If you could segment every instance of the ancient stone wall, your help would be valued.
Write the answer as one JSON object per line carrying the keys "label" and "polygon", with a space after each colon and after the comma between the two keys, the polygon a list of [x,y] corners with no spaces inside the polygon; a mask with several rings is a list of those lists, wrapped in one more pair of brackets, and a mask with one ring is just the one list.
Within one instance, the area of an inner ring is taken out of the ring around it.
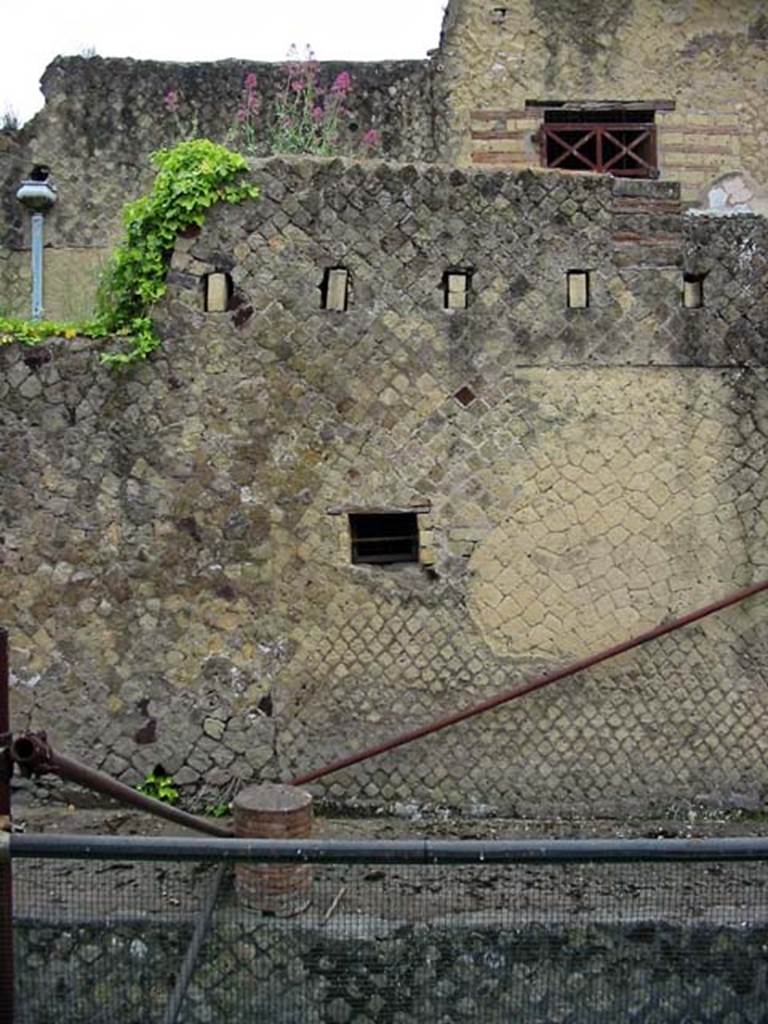
{"label": "ancient stone wall", "polygon": [[[684,203],[718,211],[768,213],[768,185],[762,159],[768,125],[763,102],[768,24],[761,0],[629,0],[513,0],[503,5],[487,0],[454,0],[448,6],[439,50],[428,60],[321,66],[326,85],[343,69],[352,72],[351,116],[342,133],[341,153],[359,156],[365,130],[374,127],[382,136],[378,155],[395,160],[439,161],[492,169],[541,165],[540,130],[546,105],[644,104],[656,110],[660,177],[682,183]],[[56,58],[42,77],[46,108],[13,139],[0,139],[0,309],[15,312],[27,309],[29,290],[28,224],[13,196],[21,175],[36,163],[49,164],[60,187],[60,200],[48,220],[45,306],[50,317],[71,318],[90,313],[101,266],[120,233],[121,206],[149,186],[153,174],[147,157],[155,149],[197,134],[237,144],[236,115],[246,73],[256,74],[263,106],[255,137],[258,154],[267,155],[262,127],[271,121],[285,74],[279,65],[231,61],[193,65],[111,59]],[[168,110],[163,98],[172,91],[175,110]]]}
{"label": "ancient stone wall", "polygon": [[768,65],[768,20],[761,0],[639,0],[509,0],[503,4],[490,0],[454,0],[448,5],[439,60],[438,86],[447,106],[448,137],[444,140],[443,155],[465,164],[514,168],[540,164],[538,133],[543,111],[532,103],[639,103],[674,102],[674,110],[658,110],[659,167],[662,177],[681,181],[685,202],[766,212],[768,208],[768,183],[763,158],[768,122],[762,97]]}
{"label": "ancient stone wall", "polygon": [[[271,159],[254,166],[260,201],[213,211],[198,237],[179,239],[157,321],[166,344],[152,361],[121,377],[98,365],[98,345],[56,341],[39,349],[1,348],[3,570],[0,605],[12,632],[14,722],[48,727],[64,747],[134,782],[159,761],[184,785],[225,791],[233,778],[272,778],[306,769],[471,703],[702,605],[766,574],[766,289],[768,229],[762,217],[681,217],[677,185],[541,172],[495,173],[379,163]],[[317,787],[327,801],[368,807],[411,803],[524,812],[657,810],[692,801],[753,806],[766,790],[766,603],[759,598],[569,682],[338,775]],[[391,566],[350,564],[349,511],[418,509],[419,561]],[[227,311],[204,312],[205,277],[230,274],[232,294]],[[348,271],[347,311],[322,309],[326,273]],[[446,309],[445,271],[467,274],[468,307]],[[589,306],[568,308],[568,273],[589,274]],[[703,285],[703,307],[683,307],[683,274]]]}
{"label": "ancient stone wall", "polygon": [[[498,1012],[536,1024],[548,1024],[563,1005],[617,1019],[655,1013],[660,1004],[681,1012],[726,1014],[736,1021],[759,1018],[763,1004],[764,926],[638,920],[615,925],[558,919],[539,922],[496,914],[446,915],[432,925],[344,912],[343,908],[326,923],[312,909],[293,921],[271,921],[253,913],[216,915],[188,989],[182,993],[181,1018],[195,1023],[222,1018],[233,1024],[249,1024],[254,1018],[300,1020],[310,1024],[337,1024],[362,1015],[369,1020],[393,1009],[399,1024],[442,1018],[479,1022]],[[158,1022],[174,995],[174,985],[190,939],[192,924],[172,922],[59,922],[23,921],[16,928],[20,1024],[79,1024],[83,1020],[108,1019],[118,1011],[126,1022]],[[430,878],[412,880],[436,892],[435,903],[447,897]]]}
{"label": "ancient stone wall", "polygon": [[[283,65],[234,61],[198,64],[59,56],[46,70],[40,83],[46,102],[44,109],[15,136],[0,137],[0,306],[19,312],[27,309],[29,290],[29,221],[14,197],[20,180],[36,163],[49,166],[59,190],[58,202],[46,220],[45,303],[47,315],[58,319],[87,315],[93,302],[101,264],[122,233],[120,215],[124,204],[148,189],[155,174],[148,157],[154,150],[200,135],[239,148],[244,141],[236,120],[246,74],[255,74],[262,106],[251,142],[257,152],[268,153],[264,127],[274,121],[277,96],[286,81]],[[350,72],[349,117],[340,127],[339,151],[347,154],[366,153],[365,132],[374,128],[380,137],[375,152],[390,159],[434,160],[432,74],[427,61],[397,61],[376,63],[321,63],[320,82],[328,88],[342,71]],[[169,110],[164,98],[172,91],[175,109]]]}

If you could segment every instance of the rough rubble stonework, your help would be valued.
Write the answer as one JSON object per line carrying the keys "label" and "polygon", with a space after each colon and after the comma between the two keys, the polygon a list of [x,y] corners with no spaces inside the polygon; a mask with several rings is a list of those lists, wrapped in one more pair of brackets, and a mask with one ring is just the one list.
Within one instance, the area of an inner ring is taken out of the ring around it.
{"label": "rough rubble stonework", "polygon": [[[425,165],[272,158],[252,165],[261,200],[212,212],[198,237],[179,239],[156,320],[166,343],[152,361],[122,376],[102,368],[93,343],[53,341],[38,349],[0,348],[3,550],[0,604],[13,630],[14,722],[49,728],[60,746],[134,783],[159,761],[188,791],[225,792],[233,779],[284,777],[425,722],[720,597],[765,574],[767,228],[762,217],[682,217],[677,185],[545,172],[491,173]],[[423,805],[524,813],[641,812],[694,802],[757,807],[766,789],[765,601],[760,598],[506,708],[329,778],[315,788],[326,802],[369,807]],[[420,508],[420,565],[352,566],[346,508]],[[340,265],[350,272],[348,311],[321,309],[323,272]],[[234,293],[227,312],[204,313],[203,288],[208,273],[230,273]],[[472,270],[469,308],[443,309],[443,274],[458,268]],[[566,273],[590,270],[590,308],[566,308]],[[704,308],[681,307],[683,272],[706,275]]]}
{"label": "rough rubble stonework", "polygon": [[[577,109],[626,104],[655,109],[659,176],[680,183],[685,205],[722,212],[768,213],[768,187],[763,158],[768,132],[764,100],[767,65],[768,18],[761,0],[564,0],[450,0],[438,47],[422,60],[359,64],[323,63],[321,77],[327,86],[342,69],[352,71],[351,117],[340,140],[340,153],[360,157],[362,136],[369,127],[382,134],[377,156],[400,161],[441,161],[491,170],[541,166],[540,132],[546,106],[566,104]],[[48,164],[59,186],[59,201],[47,223],[45,308],[52,318],[82,317],[91,310],[100,268],[121,233],[121,208],[151,184],[150,152],[198,134],[237,146],[233,127],[245,74],[255,72],[264,104],[259,125],[268,124],[283,77],[280,65],[238,61],[195,64],[60,56],[46,69],[41,82],[47,105],[22,131],[0,136],[0,310],[25,311],[29,301],[29,225],[14,195],[20,179],[37,163]],[[177,96],[178,111],[170,114],[163,101],[170,89]],[[258,155],[267,155],[262,136]]]}
{"label": "rough rubble stonework", "polygon": [[[0,182],[3,204],[0,210],[0,297],[17,312],[27,309],[29,289],[29,223],[14,195],[19,182],[35,164],[49,165],[59,191],[59,200],[46,220],[46,312],[57,318],[85,315],[92,305],[101,264],[122,234],[122,206],[150,188],[154,172],[149,160],[152,151],[198,136],[237,147],[236,115],[246,74],[256,73],[263,106],[256,130],[269,122],[285,75],[280,65],[234,60],[199,64],[60,56],[49,65],[40,81],[47,105],[15,136],[0,136]],[[351,72],[350,116],[339,142],[340,153],[355,154],[366,151],[361,138],[370,127],[380,134],[379,154],[391,159],[432,160],[435,156],[432,74],[427,60],[353,64],[327,62],[321,65],[320,80],[328,87],[342,70]],[[178,111],[170,113],[163,100],[170,89],[177,95]],[[266,151],[264,139],[255,140]]]}
{"label": "rough rubble stonework", "polygon": [[[429,925],[378,918],[359,912],[317,924],[313,921],[267,923],[252,914],[217,918],[205,941],[205,956],[182,1002],[182,1020],[202,1024],[218,1019],[247,1024],[258,1014],[264,1019],[301,1020],[307,1024],[345,1024],[356,1019],[375,1020],[388,1011],[399,1024],[435,1019],[479,1020],[490,997],[497,1013],[545,1024],[569,1009],[599,1004],[602,1019],[657,1015],[659,1005],[685,1012],[693,1006],[724,1017],[762,1014],[765,929],[754,925],[682,924],[644,920],[618,924],[569,922],[510,922],[487,915],[448,915]],[[60,1014],[71,1006],[94,1020],[113,1014],[118,1001],[125,1020],[138,1021],[165,1009],[192,927],[177,923],[101,923],[92,920],[62,928],[61,924],[20,923],[17,940],[25,964],[38,969],[23,988],[21,1023],[53,1020],[51,1005],[55,1001]],[[589,959],[597,947],[601,954],[594,967]]]}

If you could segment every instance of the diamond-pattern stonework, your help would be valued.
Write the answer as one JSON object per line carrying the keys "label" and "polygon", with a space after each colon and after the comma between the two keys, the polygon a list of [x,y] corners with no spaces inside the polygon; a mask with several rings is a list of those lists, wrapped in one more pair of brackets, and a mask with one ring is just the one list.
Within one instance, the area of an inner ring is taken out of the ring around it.
{"label": "diamond-pattern stonework", "polygon": [[[289,777],[478,701],[728,594],[766,574],[766,342],[768,265],[765,220],[680,216],[676,185],[545,173],[495,174],[386,163],[272,159],[254,164],[261,201],[213,211],[199,235],[176,245],[166,300],[154,311],[166,344],[148,364],[118,378],[100,366],[94,345],[55,341],[35,351],[1,348],[3,619],[12,626],[15,723],[50,728],[58,745],[134,783],[159,761],[189,791],[226,793],[242,780]],[[766,789],[766,602],[761,597],[525,699],[325,779],[315,789],[329,803],[373,807],[416,804],[538,813],[659,809],[691,802],[753,807]],[[346,510],[403,510],[418,509],[420,564],[352,565]],[[218,271],[231,273],[235,293],[228,312],[204,313],[202,279]],[[322,310],[321,284],[332,266],[349,271],[348,311]],[[472,268],[467,309],[444,310],[444,273],[452,267]],[[567,272],[590,270],[590,307],[567,309]],[[706,275],[704,308],[682,308],[683,271]]]}

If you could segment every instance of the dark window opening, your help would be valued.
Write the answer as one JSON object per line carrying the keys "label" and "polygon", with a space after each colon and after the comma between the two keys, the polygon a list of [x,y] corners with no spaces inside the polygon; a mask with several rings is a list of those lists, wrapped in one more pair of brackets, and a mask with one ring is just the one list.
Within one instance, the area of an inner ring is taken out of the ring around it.
{"label": "dark window opening", "polygon": [[326,269],[320,288],[321,296],[321,305],[323,309],[337,311],[346,311],[348,307],[349,287],[349,275],[347,269],[340,267]]}
{"label": "dark window opening", "polygon": [[467,308],[469,301],[469,296],[471,285],[471,270],[463,269],[461,270],[449,270],[444,273],[442,285],[443,289],[443,304],[445,309],[462,309]]}
{"label": "dark window opening", "polygon": [[419,561],[419,533],[416,513],[353,513],[349,515],[349,522],[351,542],[351,556],[353,564],[387,564]]}
{"label": "dark window opening", "polygon": [[30,180],[37,182],[47,182],[50,176],[50,169],[47,165],[35,164],[30,173]]}
{"label": "dark window opening", "polygon": [[683,275],[683,291],[682,296],[684,308],[694,309],[704,307],[704,286],[705,274],[696,274],[685,272]]}
{"label": "dark window opening", "polygon": [[204,277],[204,308],[206,312],[223,312],[228,310],[233,293],[233,286],[231,274],[222,272],[210,273]]}
{"label": "dark window opening", "polygon": [[544,166],[564,170],[577,170],[611,174],[615,176],[652,178],[658,176],[657,163],[655,114],[653,110],[623,109],[588,110],[560,109],[546,111],[540,131],[542,160]]}
{"label": "dark window opening", "polygon": [[577,270],[567,272],[567,304],[569,308],[588,308],[590,304],[590,276],[588,271]]}

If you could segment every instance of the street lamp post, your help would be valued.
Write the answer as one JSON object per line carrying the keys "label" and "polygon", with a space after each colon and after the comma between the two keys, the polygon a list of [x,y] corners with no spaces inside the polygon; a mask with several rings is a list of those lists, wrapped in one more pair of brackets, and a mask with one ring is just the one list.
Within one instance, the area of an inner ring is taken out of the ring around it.
{"label": "street lamp post", "polygon": [[50,179],[48,167],[36,166],[32,171],[29,179],[23,181],[15,196],[31,212],[32,303],[32,320],[41,320],[43,313],[43,256],[44,222],[45,213],[56,203],[56,187]]}

